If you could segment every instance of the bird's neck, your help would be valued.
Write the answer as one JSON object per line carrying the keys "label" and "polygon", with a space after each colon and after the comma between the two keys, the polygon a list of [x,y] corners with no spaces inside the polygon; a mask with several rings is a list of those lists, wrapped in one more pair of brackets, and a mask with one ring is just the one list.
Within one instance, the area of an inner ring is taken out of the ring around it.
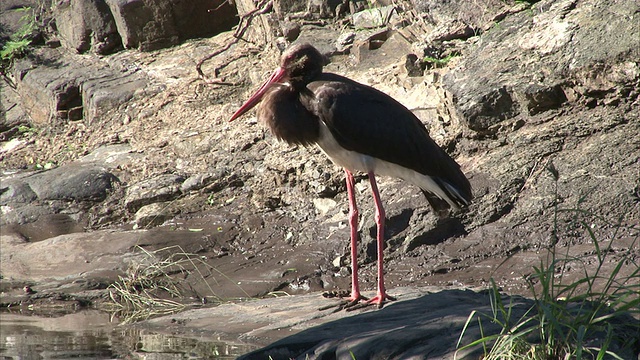
{"label": "bird's neck", "polygon": [[319,135],[319,120],[308,107],[308,101],[300,101],[309,95],[313,96],[313,93],[305,87],[297,91],[292,85],[287,86],[282,84],[279,86],[274,86],[266,95],[261,104],[258,115],[259,119],[265,122],[277,138],[291,144],[310,145],[317,142]]}

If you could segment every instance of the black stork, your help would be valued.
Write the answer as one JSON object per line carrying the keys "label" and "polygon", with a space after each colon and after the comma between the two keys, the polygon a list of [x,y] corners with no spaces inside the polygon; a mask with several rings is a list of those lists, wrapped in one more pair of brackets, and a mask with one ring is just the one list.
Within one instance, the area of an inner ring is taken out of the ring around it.
{"label": "black stork", "polygon": [[[276,137],[290,144],[308,145],[317,144],[334,163],[344,168],[349,202],[349,221],[351,233],[352,287],[346,307],[352,306],[362,300],[381,307],[386,300],[395,300],[385,290],[383,274],[383,259],[385,214],[375,179],[375,174],[400,178],[419,187],[436,213],[441,214],[451,208],[456,209],[468,205],[472,197],[471,186],[457,163],[431,139],[425,127],[411,111],[389,96],[373,88],[335,74],[323,72],[324,57],[310,44],[296,44],[282,54],[280,66],[246,103],[233,114],[230,121],[239,117],[261,102],[258,111],[258,119],[266,123]],[[376,209],[378,273],[377,295],[369,300],[361,295],[358,283],[357,248],[358,212],[355,199],[353,171],[368,173]]]}

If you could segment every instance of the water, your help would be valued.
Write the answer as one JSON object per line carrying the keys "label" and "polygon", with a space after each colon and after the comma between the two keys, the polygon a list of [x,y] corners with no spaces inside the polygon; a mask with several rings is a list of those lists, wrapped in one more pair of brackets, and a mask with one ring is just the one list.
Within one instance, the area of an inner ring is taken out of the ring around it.
{"label": "water", "polygon": [[11,359],[19,360],[62,359],[152,359],[156,360],[195,359],[234,359],[238,356],[255,349],[252,345],[230,344],[218,341],[150,333],[132,326],[119,326],[109,320],[109,314],[95,310],[87,310],[75,313],[56,316],[28,315],[17,313],[0,312],[0,358],[4,360]]}

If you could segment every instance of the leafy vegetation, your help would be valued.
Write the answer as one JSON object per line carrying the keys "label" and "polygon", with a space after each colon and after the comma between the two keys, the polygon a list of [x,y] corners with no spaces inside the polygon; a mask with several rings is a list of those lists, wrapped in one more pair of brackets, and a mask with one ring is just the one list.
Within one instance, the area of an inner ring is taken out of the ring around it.
{"label": "leafy vegetation", "polygon": [[445,67],[452,59],[460,55],[456,54],[450,54],[442,58],[438,58],[427,56],[422,59],[423,63],[425,63],[429,66],[437,68]]}
{"label": "leafy vegetation", "polygon": [[[638,230],[619,223],[613,225],[617,231],[611,240],[606,241],[598,238],[592,229],[593,215],[580,208],[584,196],[575,209],[558,209],[556,204],[552,242],[545,260],[533,268],[533,274],[526,278],[534,302],[533,306],[520,317],[514,316],[511,303],[505,304],[498,288],[492,279],[491,298],[492,314],[472,312],[468,318],[458,343],[459,350],[480,346],[484,349],[484,359],[579,359],[599,359],[608,358],[621,359],[638,345],[640,332],[640,321],[633,318],[640,316],[640,268],[629,252],[621,254],[613,247],[621,232],[635,233],[630,249],[638,246]],[[558,242],[558,214],[569,214],[594,246],[593,252],[582,256],[571,256],[559,253],[556,246]],[[478,322],[482,337],[461,348],[460,343],[473,320]],[[498,324],[502,329],[499,334],[485,334],[482,321],[488,321]],[[578,280],[566,280],[566,271],[571,268],[580,270],[581,276]],[[614,264],[612,270],[605,270],[605,265]],[[557,183],[557,172],[552,172]]]}
{"label": "leafy vegetation", "polygon": [[35,12],[34,8],[28,7],[24,7],[13,10],[15,11],[24,13],[24,15],[20,18],[21,26],[4,45],[0,51],[0,67],[3,73],[11,64],[14,60],[23,56],[27,53],[29,47],[33,40],[34,34],[38,29]]}

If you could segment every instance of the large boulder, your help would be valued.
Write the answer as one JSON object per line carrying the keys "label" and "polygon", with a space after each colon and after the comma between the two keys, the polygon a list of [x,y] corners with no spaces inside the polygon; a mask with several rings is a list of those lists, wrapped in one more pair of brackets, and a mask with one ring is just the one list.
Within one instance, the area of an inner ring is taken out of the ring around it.
{"label": "large boulder", "polygon": [[157,0],[107,0],[108,5],[114,17],[116,25],[121,36],[124,46],[128,48],[137,48],[141,50],[152,50],[177,44],[182,40],[190,38],[211,36],[230,29],[238,21],[234,7],[224,0],[175,1]]}
{"label": "large boulder", "polygon": [[57,22],[57,28],[63,45],[80,53],[83,53],[90,50],[98,54],[108,54],[118,49],[122,44],[122,39],[118,33],[112,13],[104,0],[98,0],[76,1],[65,0],[56,3],[54,11]]}
{"label": "large boulder", "polygon": [[[482,35],[482,41],[472,48],[455,70],[445,77],[444,84],[454,94],[457,109],[471,129],[483,134],[494,132],[496,124],[522,113],[532,115],[558,108],[566,101],[576,101],[590,108],[607,101],[607,97],[625,97],[637,82],[640,74],[637,62],[630,60],[640,58],[640,49],[637,36],[621,36],[621,34],[640,34],[640,23],[636,18],[640,3],[619,0],[605,4],[600,1],[590,1],[578,2],[574,0],[555,1],[547,0],[534,4],[530,10],[522,11],[499,22]],[[604,11],[614,7],[615,11]]]}
{"label": "large boulder", "polygon": [[135,69],[122,69],[105,62],[98,62],[88,58],[79,59],[58,49],[52,49],[41,55],[52,59],[45,64],[35,65],[31,60],[25,59],[16,64],[14,71],[17,82],[16,90],[21,100],[21,104],[35,125],[41,125],[62,120],[83,120],[90,122],[106,112],[115,109],[129,100],[137,93],[141,91],[152,93],[160,89],[151,86],[149,77]]}

